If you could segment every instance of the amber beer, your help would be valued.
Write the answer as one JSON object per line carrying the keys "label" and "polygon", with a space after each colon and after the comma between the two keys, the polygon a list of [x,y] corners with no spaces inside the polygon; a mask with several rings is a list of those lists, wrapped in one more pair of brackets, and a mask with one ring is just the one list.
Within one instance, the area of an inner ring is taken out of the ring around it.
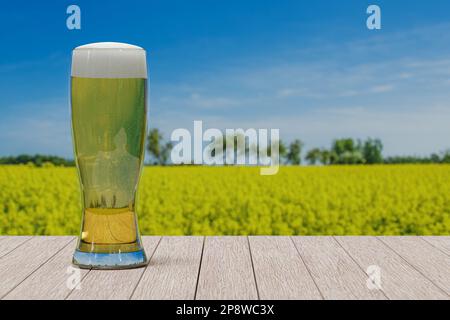
{"label": "amber beer", "polygon": [[105,269],[128,268],[144,265],[147,261],[138,230],[136,210],[136,192],[144,157],[147,107],[146,102],[147,71],[145,50],[136,46],[119,43],[96,43],[78,47],[73,51],[72,64],[71,90],[72,127],[75,157],[80,180],[83,207],[81,234],[73,258],[73,263],[81,267]]}

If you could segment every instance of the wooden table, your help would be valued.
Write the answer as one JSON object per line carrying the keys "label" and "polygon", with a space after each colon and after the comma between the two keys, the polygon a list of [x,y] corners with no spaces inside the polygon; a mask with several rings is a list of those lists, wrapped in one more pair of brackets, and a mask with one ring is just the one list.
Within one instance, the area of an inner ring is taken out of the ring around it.
{"label": "wooden table", "polygon": [[222,237],[143,237],[147,254],[151,257],[150,264],[145,268],[115,271],[82,270],[71,267],[71,257],[76,244],[76,238],[68,236],[56,237],[16,237],[2,236],[0,240],[0,298],[5,299],[249,299],[450,299],[450,237]]}

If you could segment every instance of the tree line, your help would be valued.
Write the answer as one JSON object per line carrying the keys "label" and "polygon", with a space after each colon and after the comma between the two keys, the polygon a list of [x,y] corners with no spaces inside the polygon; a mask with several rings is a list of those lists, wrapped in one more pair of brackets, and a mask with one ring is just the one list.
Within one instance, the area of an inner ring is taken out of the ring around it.
{"label": "tree line", "polygon": [[[279,149],[280,161],[282,164],[297,165],[301,165],[304,159],[310,165],[360,165],[365,164],[369,165],[374,164],[429,164],[450,163],[450,150],[439,154],[434,153],[427,157],[413,156],[397,156],[383,157],[383,144],[380,139],[372,138],[368,138],[364,141],[349,138],[335,139],[332,143],[330,148],[313,148],[307,151],[303,157],[304,144],[301,140],[297,139],[288,144],[283,141],[279,140]],[[148,141],[147,147],[150,157],[150,164],[157,165],[165,165],[169,164],[170,155],[173,144],[169,141],[165,141],[162,133],[156,128],[150,130],[147,141]],[[224,140],[223,147],[225,153],[227,147]],[[233,137],[235,142],[234,147],[236,153],[236,141],[237,137]],[[246,146],[246,153],[249,153],[250,146]],[[270,157],[270,146],[266,152]]]}
{"label": "tree line", "polygon": [[74,166],[75,164],[74,160],[66,159],[61,157],[50,155],[43,155],[39,154],[33,155],[22,154],[17,156],[12,156],[0,157],[0,165],[9,164],[31,164],[38,167],[41,167],[47,164],[52,164],[56,166]]}
{"label": "tree line", "polygon": [[[450,163],[450,150],[439,153],[434,153],[427,157],[411,156],[397,156],[383,157],[382,153],[383,149],[383,142],[379,139],[368,138],[364,141],[347,138],[334,140],[329,148],[314,148],[304,151],[304,144],[301,140],[297,139],[287,144],[283,141],[279,140],[279,149],[280,163],[290,165],[301,165],[305,160],[308,165],[361,165],[365,164],[369,165],[374,164],[429,164]],[[146,148],[148,152],[150,165],[166,165],[170,164],[170,154],[173,147],[172,142],[165,140],[160,130],[155,127],[148,132]],[[56,166],[74,166],[75,164],[73,160],[51,155],[31,155],[23,154],[15,156],[0,157],[0,165],[7,164],[32,164],[38,167],[44,166],[46,164],[52,164]],[[234,137],[234,152],[237,153],[237,136]],[[256,148],[259,146],[246,146],[246,155],[251,147]],[[223,148],[225,153],[227,146],[223,141]],[[270,145],[267,150],[267,155],[270,156]]]}
{"label": "tree line", "polygon": [[383,157],[382,153],[383,147],[383,142],[379,139],[368,138],[364,141],[347,138],[334,140],[330,149],[325,149],[313,148],[306,153],[305,160],[311,165],[320,164],[324,165],[345,164],[347,165],[358,164],[431,164],[450,163],[450,149],[439,154],[434,153],[429,156],[422,157],[418,156],[395,156]]}

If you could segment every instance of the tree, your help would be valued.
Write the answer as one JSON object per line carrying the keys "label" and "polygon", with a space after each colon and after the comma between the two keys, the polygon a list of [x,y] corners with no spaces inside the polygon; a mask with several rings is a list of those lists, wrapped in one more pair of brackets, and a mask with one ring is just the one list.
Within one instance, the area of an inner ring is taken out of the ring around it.
{"label": "tree", "polygon": [[160,163],[161,165],[165,165],[167,164],[170,157],[170,154],[173,147],[173,144],[170,142],[168,142],[164,144],[161,149]]}
{"label": "tree", "polygon": [[443,153],[442,157],[440,162],[443,163],[450,164],[450,150],[447,150],[447,151]]}
{"label": "tree", "polygon": [[[432,155],[431,153],[430,159],[431,163],[441,163],[441,158],[440,157],[438,154],[434,153]],[[444,160],[445,156],[445,154],[443,154],[443,158],[442,160]]]}
{"label": "tree", "polygon": [[[279,153],[280,163],[284,163],[286,160],[287,155],[288,151],[286,146],[284,142],[280,139],[281,140],[278,140],[279,149]],[[269,145],[267,148],[267,149],[266,153],[268,157],[271,157],[271,146],[269,143]]]}
{"label": "tree", "polygon": [[160,131],[156,128],[149,130],[147,141],[148,141],[147,145],[147,149],[152,157],[154,158],[154,164],[157,164],[161,155],[161,146],[160,144],[163,138],[162,133],[161,135]]}
{"label": "tree", "polygon": [[169,159],[171,150],[173,146],[172,143],[168,142],[164,144],[163,141],[163,136],[161,132],[156,128],[149,130],[147,149],[150,153],[153,159],[153,164],[166,165]]}
{"label": "tree", "polygon": [[338,157],[342,156],[344,153],[349,152],[354,152],[356,149],[355,143],[353,139],[349,138],[346,138],[342,139],[337,139],[333,141],[332,148],[331,148],[333,152],[335,152]]}
{"label": "tree", "polygon": [[300,165],[301,163],[301,153],[303,146],[303,142],[297,139],[296,140],[292,142],[289,146],[289,150],[287,154],[287,158],[288,162],[294,165]]}
{"label": "tree", "polygon": [[[234,161],[237,161],[237,157],[242,155],[248,158],[251,147],[253,151],[254,146],[250,146],[247,144],[247,140],[243,134],[239,133],[232,134],[228,134],[223,137],[222,141],[218,140],[215,140],[211,147],[210,145],[211,150],[210,150],[212,157],[216,156],[216,149],[223,149],[223,162],[229,165],[236,163],[227,163],[226,161],[227,153],[232,154]],[[239,149],[238,140],[244,141],[244,150]]]}
{"label": "tree", "polygon": [[322,153],[322,152],[319,148],[315,148],[310,150],[309,150],[305,158],[307,160],[310,165],[314,165],[318,162],[321,161]]}
{"label": "tree", "polygon": [[284,142],[280,139],[278,142],[279,148],[279,153],[280,163],[285,163],[285,162],[289,160],[287,160],[288,154],[288,150]]}
{"label": "tree", "polygon": [[[234,159],[236,160],[238,156],[244,155],[247,160],[250,156],[250,154],[257,155],[259,150],[260,146],[258,142],[254,143],[250,143],[249,139],[245,137],[246,136],[238,132],[233,134],[228,134],[221,140],[215,140],[212,144],[208,145],[209,151],[214,158],[215,154],[216,156],[215,151],[222,148],[223,151],[224,163],[229,164],[232,163],[226,163],[225,158],[228,152],[233,155]],[[278,141],[280,162],[281,164],[286,157],[287,153],[287,149],[283,141],[279,140]],[[266,152],[266,156],[270,159],[272,152],[272,147],[269,142],[269,144],[265,150]],[[239,148],[238,141],[244,141],[244,149]]]}
{"label": "tree", "polygon": [[339,163],[342,164],[348,164],[352,165],[357,164],[363,164],[365,160],[361,151],[357,150],[351,152],[349,151],[344,152],[339,158]]}
{"label": "tree", "polygon": [[382,152],[383,146],[383,145],[381,141],[382,140],[369,138],[365,141],[362,152],[366,164],[378,164],[383,162]]}
{"label": "tree", "polygon": [[320,161],[323,165],[327,165],[331,164],[334,159],[336,158],[335,154],[330,151],[326,149],[322,149],[320,152]]}
{"label": "tree", "polygon": [[362,146],[360,141],[356,142],[350,138],[346,138],[344,139],[338,139],[334,141],[332,147],[331,152],[335,154],[335,156],[332,156],[332,164],[359,164],[364,163],[364,157],[362,151]]}

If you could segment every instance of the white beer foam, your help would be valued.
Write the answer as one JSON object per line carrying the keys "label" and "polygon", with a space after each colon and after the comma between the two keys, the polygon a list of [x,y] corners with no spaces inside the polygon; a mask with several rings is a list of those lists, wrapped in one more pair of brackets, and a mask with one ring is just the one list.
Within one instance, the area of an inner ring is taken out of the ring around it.
{"label": "white beer foam", "polygon": [[146,52],[143,48],[130,44],[111,42],[100,42],[80,46],[74,49],[72,55],[72,65],[71,74],[73,77],[94,78],[147,78]]}

